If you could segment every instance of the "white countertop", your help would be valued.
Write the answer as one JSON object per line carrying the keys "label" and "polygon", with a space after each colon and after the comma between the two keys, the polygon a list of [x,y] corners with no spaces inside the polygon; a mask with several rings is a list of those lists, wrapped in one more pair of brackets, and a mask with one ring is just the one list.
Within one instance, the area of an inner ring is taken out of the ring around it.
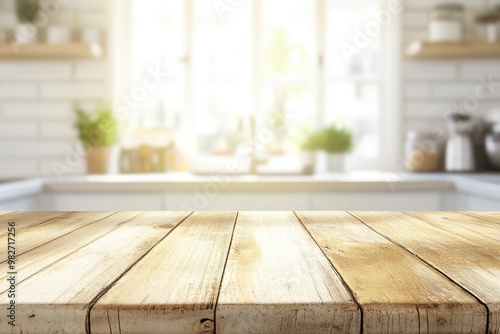
{"label": "white countertop", "polygon": [[388,191],[457,191],[500,199],[500,174],[421,174],[378,172],[356,172],[354,173],[326,174],[319,174],[311,176],[272,176],[240,175],[236,176],[224,175],[202,176],[183,173],[136,175],[121,175],[83,176],[67,177],[62,179],[50,178],[20,181],[0,184],[0,202],[44,191],[55,192],[132,192],[136,191],[147,192],[191,191],[195,188],[215,185],[224,191],[246,192],[259,191],[271,192],[288,191]]}
{"label": "white countertop", "polygon": [[308,176],[252,175],[221,175],[203,176],[186,173],[170,174],[130,175],[114,175],[92,176],[71,177],[60,180],[54,179],[46,179],[44,188],[49,191],[97,191],[101,190],[114,191],[190,191],[195,187],[202,187],[208,184],[214,184],[226,191],[355,191],[362,190],[366,191],[423,190],[437,190],[454,189],[454,183],[441,175],[422,175],[375,172],[358,172],[354,173],[322,174]]}
{"label": "white countertop", "polygon": [[0,183],[0,202],[5,201],[12,200],[17,198],[22,197],[33,195],[39,193],[43,190],[43,186],[44,182],[40,179],[34,179],[30,180],[24,180]]}

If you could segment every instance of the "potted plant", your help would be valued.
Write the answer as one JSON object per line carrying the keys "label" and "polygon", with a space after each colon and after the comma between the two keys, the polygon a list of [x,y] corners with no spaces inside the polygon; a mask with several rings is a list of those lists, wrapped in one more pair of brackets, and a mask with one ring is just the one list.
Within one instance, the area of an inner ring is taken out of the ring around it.
{"label": "potted plant", "polygon": [[315,169],[316,155],[316,151],[320,150],[320,145],[318,133],[309,133],[305,138],[301,146],[302,154],[303,174],[313,174]]}
{"label": "potted plant", "polygon": [[351,151],[353,144],[352,134],[347,130],[339,128],[334,125],[321,130],[316,134],[319,150],[324,151],[327,155],[327,170],[331,172],[338,172],[343,170],[344,168],[345,153]]}
{"label": "potted plant", "polygon": [[324,151],[327,155],[326,163],[327,167],[327,170],[331,172],[338,172],[343,170],[344,168],[345,153],[349,152],[352,148],[353,142],[352,134],[347,130],[338,128],[334,125],[318,131],[308,136],[308,137],[302,146],[303,151]]}
{"label": "potted plant", "polygon": [[498,28],[499,30],[500,13],[497,9],[491,9],[490,10],[480,13],[476,16],[476,21],[479,25],[481,29],[483,35],[488,42],[493,43],[499,41],[499,33]]}
{"label": "potted plant", "polygon": [[18,25],[16,29],[16,41],[19,43],[32,43],[36,41],[38,33],[38,29],[35,23],[36,18],[40,8],[39,0],[16,0],[16,12],[18,21]]}
{"label": "potted plant", "polygon": [[75,111],[77,115],[75,126],[77,128],[79,137],[86,151],[87,163],[87,174],[107,174],[112,172],[117,162],[117,150],[116,145],[118,137],[117,130],[117,121],[112,110],[104,108],[99,109],[94,113],[88,113],[77,107]]}

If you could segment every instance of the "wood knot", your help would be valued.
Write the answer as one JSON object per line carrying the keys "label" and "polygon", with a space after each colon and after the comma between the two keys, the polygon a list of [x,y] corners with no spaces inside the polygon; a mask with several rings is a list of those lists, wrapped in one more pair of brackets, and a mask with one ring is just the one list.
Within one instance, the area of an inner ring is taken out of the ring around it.
{"label": "wood knot", "polygon": [[202,319],[198,322],[194,324],[193,328],[193,332],[198,333],[213,333],[215,328],[215,325],[213,320],[207,318],[203,318],[205,319]]}
{"label": "wood knot", "polygon": [[161,224],[163,225],[158,225],[153,228],[160,229],[171,229],[176,226],[172,224]]}

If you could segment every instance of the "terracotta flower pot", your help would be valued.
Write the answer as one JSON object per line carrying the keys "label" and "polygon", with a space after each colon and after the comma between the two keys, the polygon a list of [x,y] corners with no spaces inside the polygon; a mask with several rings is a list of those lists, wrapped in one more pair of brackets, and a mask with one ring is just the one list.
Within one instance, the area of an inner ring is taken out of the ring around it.
{"label": "terracotta flower pot", "polygon": [[117,151],[116,147],[112,146],[107,146],[105,147],[89,147],[86,149],[87,155],[87,174],[109,174],[114,172],[116,166],[117,160],[116,155]]}

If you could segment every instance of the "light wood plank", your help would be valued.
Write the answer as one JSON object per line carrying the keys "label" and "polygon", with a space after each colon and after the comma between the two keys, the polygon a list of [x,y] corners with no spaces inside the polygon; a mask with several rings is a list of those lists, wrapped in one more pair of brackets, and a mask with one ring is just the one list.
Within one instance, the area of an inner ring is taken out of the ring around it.
{"label": "light wood plank", "polygon": [[[40,246],[77,229],[110,216],[114,212],[74,212],[36,224],[32,224],[23,228],[16,228],[16,255],[18,256],[30,250]],[[0,248],[0,259],[7,259],[7,247]],[[24,215],[32,216],[30,212],[18,217],[20,222],[29,220]],[[0,244],[7,244],[8,235],[5,235],[0,238]]]}
{"label": "light wood plank", "polygon": [[482,244],[482,245],[494,248],[500,246],[500,226],[494,222],[476,217],[467,215],[462,213],[452,212],[404,212],[404,213],[421,220],[431,225],[441,229],[455,234],[468,239],[476,243]]}
{"label": "light wood plank", "polygon": [[[22,232],[24,228],[41,224],[48,221],[52,219],[61,218],[65,216],[70,214],[70,212],[36,212],[15,212],[9,213],[2,217],[2,221],[10,221],[16,223],[16,230],[18,233]],[[0,231],[0,237],[3,237],[7,235],[7,229]]]}
{"label": "light wood plank", "polygon": [[153,334],[158,333],[169,334],[205,332],[213,332],[215,304],[232,235],[236,216],[236,212],[196,212],[185,221],[122,278],[91,309],[91,330],[92,334],[113,333]]}
{"label": "light wood plank", "polygon": [[484,333],[486,326],[486,308],[473,297],[432,268],[378,234],[346,212],[296,212],[299,218],[353,292],[363,311],[363,329],[365,333]]}
{"label": "light wood plank", "polygon": [[492,247],[491,243],[483,244],[439,228],[403,213],[393,212],[353,212],[354,215],[370,227],[408,250],[436,268],[479,299],[489,308],[489,333],[500,333],[500,245]]}
{"label": "light wood plank", "polygon": [[[12,328],[2,321],[0,328],[0,333],[31,333],[35,334],[46,333],[87,333],[87,314],[91,305],[103,292],[171,231],[174,227],[186,217],[189,213],[177,212],[173,213],[159,212],[149,212],[124,224],[84,247],[53,263],[33,276],[20,283],[17,287],[18,292],[17,303],[17,326]],[[0,297],[0,308],[5,309],[8,302],[7,295],[3,291]],[[21,271],[18,276],[23,276]]]}
{"label": "light wood plank", "polygon": [[[19,277],[18,282],[19,283],[35,274],[46,267],[52,264],[101,237],[138,216],[142,212],[118,212],[67,234],[33,249],[29,250],[22,254],[17,256],[16,263],[16,270],[23,275]],[[0,291],[6,290],[9,284],[7,281],[8,275],[4,272],[0,274]],[[0,262],[2,266],[7,260]]]}
{"label": "light wood plank", "polygon": [[1,211],[0,214],[0,216],[4,216],[5,215],[14,213],[16,211]]}
{"label": "light wood plank", "polygon": [[461,212],[464,214],[477,217],[483,219],[493,222],[497,224],[500,224],[500,212]]}
{"label": "light wood plank", "polygon": [[339,277],[321,251],[291,212],[260,213],[240,212],[237,221],[233,242],[224,276],[216,313],[217,333],[226,334],[260,333],[264,334],[341,333],[360,333],[360,311]]}

